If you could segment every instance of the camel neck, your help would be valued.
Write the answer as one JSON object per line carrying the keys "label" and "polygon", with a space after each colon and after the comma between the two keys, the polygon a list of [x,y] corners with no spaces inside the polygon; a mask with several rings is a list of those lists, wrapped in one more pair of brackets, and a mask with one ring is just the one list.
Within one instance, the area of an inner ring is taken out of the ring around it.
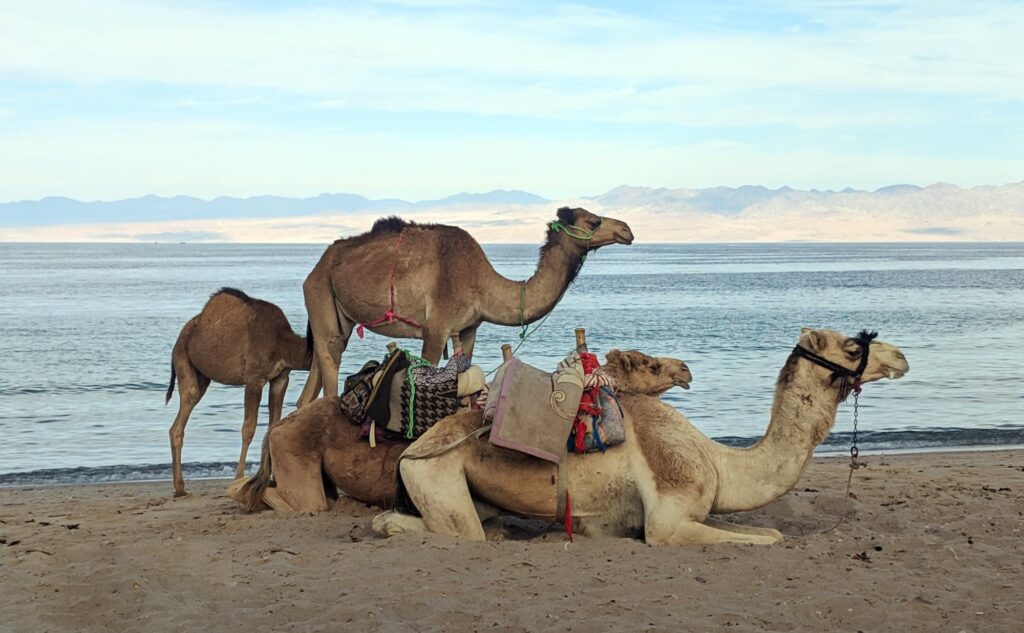
{"label": "camel neck", "polygon": [[802,362],[795,356],[791,356],[782,371],[776,389],[769,426],[763,438],[750,448],[735,449],[719,445],[718,469],[720,474],[720,485],[712,512],[719,513],[750,510],[760,507],[782,496],[796,485],[813,453],[813,449],[825,439],[834,424],[838,407],[835,389],[814,372],[810,363]]}
{"label": "camel neck", "polygon": [[557,232],[549,236],[549,242],[542,248],[535,273],[527,281],[512,281],[494,272],[492,279],[488,281],[482,300],[482,316],[489,322],[504,325],[530,324],[548,314],[560,300],[578,272],[587,251],[587,242]]}

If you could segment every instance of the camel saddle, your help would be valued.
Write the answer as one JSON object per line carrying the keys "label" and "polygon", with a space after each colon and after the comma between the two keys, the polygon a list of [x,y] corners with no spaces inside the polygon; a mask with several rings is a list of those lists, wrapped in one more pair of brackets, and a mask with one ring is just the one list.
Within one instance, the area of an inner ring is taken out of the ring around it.
{"label": "camel saddle", "polygon": [[[411,367],[407,355],[400,349],[386,356],[383,362],[368,361],[360,371],[347,378],[341,398],[341,408],[353,423],[363,427],[362,437],[372,438],[371,444],[380,439],[403,440],[415,439],[441,419],[456,412],[463,403],[472,399],[467,397],[481,390],[485,382],[483,371],[473,364],[460,352],[454,355],[444,367],[424,366]],[[411,373],[415,389],[408,382]]]}
{"label": "camel saddle", "polygon": [[484,419],[491,422],[489,441],[498,446],[518,451],[557,464],[561,463],[566,453],[566,440],[572,428],[583,393],[584,373],[578,356],[569,355],[554,373],[548,373],[521,362],[515,356],[500,367],[488,388],[488,397],[484,409]]}

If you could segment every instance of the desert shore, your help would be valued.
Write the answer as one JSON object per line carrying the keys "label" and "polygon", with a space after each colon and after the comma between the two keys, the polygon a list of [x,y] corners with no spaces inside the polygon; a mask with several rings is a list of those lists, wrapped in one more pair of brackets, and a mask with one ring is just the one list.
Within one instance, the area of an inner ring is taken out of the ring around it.
{"label": "desert shore", "polygon": [[548,525],[511,519],[492,530],[488,543],[471,543],[430,535],[403,535],[385,540],[373,534],[369,522],[377,510],[345,498],[321,515],[247,514],[224,495],[227,481],[190,482],[190,496],[172,500],[170,482],[0,489],[0,631],[587,631],[1019,631],[1024,630],[1024,451],[993,451],[867,457],[868,467],[855,472],[849,517],[832,531],[823,532],[843,514],[847,459],[815,459],[794,491],[761,510],[728,517],[738,522],[779,528],[788,538],[776,546],[651,547],[635,540],[579,538],[568,546],[564,534]]}

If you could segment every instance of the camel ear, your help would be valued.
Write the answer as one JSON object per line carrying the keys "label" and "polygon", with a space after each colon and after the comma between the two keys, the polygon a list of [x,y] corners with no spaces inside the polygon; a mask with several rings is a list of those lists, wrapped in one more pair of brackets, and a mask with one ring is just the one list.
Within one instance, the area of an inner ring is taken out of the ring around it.
{"label": "camel ear", "polygon": [[558,220],[567,225],[573,225],[575,222],[575,214],[574,210],[569,207],[562,207],[558,209],[557,214]]}
{"label": "camel ear", "polygon": [[616,349],[609,351],[606,355],[606,363],[618,366],[623,371],[627,372],[632,371],[633,367],[631,355]]}
{"label": "camel ear", "polygon": [[821,332],[808,328],[803,328],[801,332],[800,342],[804,344],[808,349],[816,351],[823,351],[827,344],[825,336]]}

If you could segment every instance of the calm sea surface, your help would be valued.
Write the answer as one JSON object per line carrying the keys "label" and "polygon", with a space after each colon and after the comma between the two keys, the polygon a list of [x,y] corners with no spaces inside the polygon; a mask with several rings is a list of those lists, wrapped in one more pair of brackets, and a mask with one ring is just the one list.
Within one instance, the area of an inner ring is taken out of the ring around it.
{"label": "calm sea surface", "polygon": [[[881,339],[901,346],[912,367],[904,379],[869,384],[860,402],[864,448],[922,448],[1024,444],[1024,244],[785,244],[781,245],[659,245],[609,246],[591,256],[577,281],[541,329],[519,352],[525,362],[551,368],[573,345],[573,327],[586,326],[591,349],[632,348],[686,360],[695,376],[691,391],[672,390],[665,397],[710,436],[742,445],[761,435],[768,421],[774,380],[804,325],[830,327],[852,334],[863,328],[879,330]],[[233,286],[281,306],[299,333],[306,329],[301,283],[323,251],[323,246],[161,244],[143,245],[0,245],[0,485],[170,477],[167,430],[177,411],[177,397],[164,407],[172,347],[181,327],[220,286]],[[183,458],[192,476],[231,474],[239,450],[243,394],[241,388],[212,385],[187,426]],[[502,245],[485,248],[498,271],[511,278],[528,278],[536,264],[536,246]],[[498,364],[500,343],[516,341],[517,329],[484,324],[480,330],[474,360],[488,370]],[[365,340],[354,339],[344,357],[342,373],[351,373],[369,358],[381,356],[387,339],[370,333]],[[841,407],[837,427],[823,450],[844,450],[852,424],[852,403]],[[306,374],[294,371],[286,407],[292,408]],[[257,459],[266,419],[265,406],[250,456]]]}

